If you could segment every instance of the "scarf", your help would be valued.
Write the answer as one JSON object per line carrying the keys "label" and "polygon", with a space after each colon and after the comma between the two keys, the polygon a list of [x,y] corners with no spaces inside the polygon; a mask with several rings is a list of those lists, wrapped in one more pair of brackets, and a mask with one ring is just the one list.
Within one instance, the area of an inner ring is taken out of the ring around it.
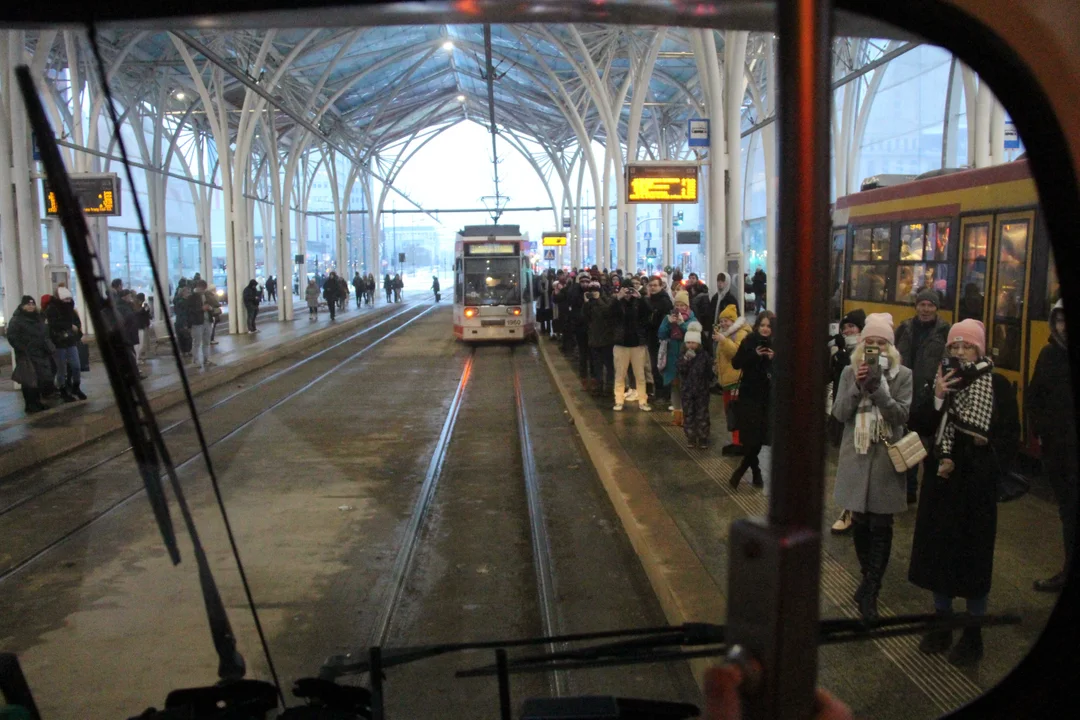
{"label": "scarf", "polygon": [[[872,444],[892,437],[892,427],[882,416],[878,407],[874,404],[870,394],[863,390],[856,411],[853,441],[856,452],[863,455],[867,454]],[[887,386],[887,380],[895,379],[899,372],[899,364],[895,362],[895,357],[890,356],[890,367],[882,373],[881,382]]]}
{"label": "scarf", "polygon": [[992,360],[984,359],[976,363],[965,363],[960,374],[962,382],[957,391],[948,398],[946,411],[943,415],[936,442],[938,456],[943,459],[951,457],[957,431],[979,438],[988,439],[993,409]]}

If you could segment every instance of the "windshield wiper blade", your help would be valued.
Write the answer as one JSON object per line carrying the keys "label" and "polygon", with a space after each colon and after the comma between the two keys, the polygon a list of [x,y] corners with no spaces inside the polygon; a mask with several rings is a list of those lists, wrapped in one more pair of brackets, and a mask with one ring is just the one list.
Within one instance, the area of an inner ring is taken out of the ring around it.
{"label": "windshield wiper blade", "polygon": [[[520,657],[508,662],[507,671],[512,674],[531,673],[674,661],[725,655],[729,650],[723,626],[708,626],[708,632],[682,637],[677,633],[662,634],[652,638],[608,643],[571,650]],[[823,620],[820,624],[819,645],[880,639],[922,633],[932,630],[956,629],[973,626],[984,627],[1021,624],[1021,617],[1011,613],[989,616],[973,616],[963,613],[946,618],[933,614],[903,615],[881,619],[872,625],[865,624],[862,620],[846,618]],[[498,665],[486,665],[456,672],[456,676],[462,678],[498,675]],[[671,649],[701,645],[717,646],[698,650]]]}
{"label": "windshield wiper blade", "polygon": [[245,677],[246,665],[237,648],[235,638],[164,440],[141,382],[135,361],[124,345],[123,324],[116,307],[121,300],[110,292],[106,276],[73,190],[56,141],[27,66],[19,65],[15,72],[31,128],[35,134],[49,186],[55,194],[59,218],[66,234],[72,258],[112,388],[156,521],[173,564],[179,564],[180,558],[175,532],[160,479],[163,465],[171,484],[193,546],[204,603],[219,664],[219,678],[233,680]]}

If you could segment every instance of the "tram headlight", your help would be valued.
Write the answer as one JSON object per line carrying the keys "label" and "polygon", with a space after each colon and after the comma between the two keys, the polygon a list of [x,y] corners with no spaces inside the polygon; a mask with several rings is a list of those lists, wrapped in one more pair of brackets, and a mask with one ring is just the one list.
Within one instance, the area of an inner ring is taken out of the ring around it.
{"label": "tram headlight", "polygon": [[475,317],[478,313],[478,309],[471,307],[465,308],[464,313],[465,318],[471,318]]}
{"label": "tram headlight", "polygon": [[511,307],[507,309],[508,314],[516,316],[520,316],[522,311],[520,307]]}

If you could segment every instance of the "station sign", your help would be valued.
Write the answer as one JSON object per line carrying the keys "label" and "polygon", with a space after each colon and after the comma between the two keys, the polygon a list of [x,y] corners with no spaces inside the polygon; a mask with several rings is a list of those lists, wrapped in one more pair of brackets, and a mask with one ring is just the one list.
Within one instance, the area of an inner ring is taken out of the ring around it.
{"label": "station sign", "polygon": [[[70,183],[74,194],[84,214],[91,216],[121,216],[121,189],[119,176],[113,172],[103,174],[74,174],[70,176]],[[49,186],[47,180],[42,179],[42,186],[47,216],[57,216],[59,212],[55,193]]]}
{"label": "station sign", "polygon": [[698,166],[693,163],[633,163],[627,165],[626,173],[627,203],[696,203],[698,199]]}
{"label": "station sign", "polygon": [[695,118],[690,118],[688,121],[688,147],[708,147],[710,143],[710,130],[709,119]]}
{"label": "station sign", "polygon": [[562,219],[562,229],[567,230],[571,228],[571,219],[569,215],[564,215]]}
{"label": "station sign", "polygon": [[1015,123],[1010,120],[1005,121],[1004,134],[1004,149],[1020,149],[1020,139],[1016,129]]}
{"label": "station sign", "polygon": [[678,231],[676,235],[676,243],[681,245],[690,244],[698,245],[701,244],[701,231]]}
{"label": "station sign", "polygon": [[542,245],[545,247],[559,247],[567,245],[567,237],[565,233],[543,233],[542,238]]}

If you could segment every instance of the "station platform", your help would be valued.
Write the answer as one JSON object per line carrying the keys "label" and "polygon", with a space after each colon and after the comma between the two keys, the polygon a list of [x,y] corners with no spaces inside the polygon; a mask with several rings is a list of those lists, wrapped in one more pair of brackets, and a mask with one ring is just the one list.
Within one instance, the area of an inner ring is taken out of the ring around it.
{"label": "station platform", "polygon": [[[108,376],[97,355],[96,347],[91,343],[91,371],[82,374],[81,387],[89,400],[65,404],[57,398],[45,401],[49,407],[46,411],[26,416],[21,392],[16,390],[10,376],[10,359],[5,358],[6,375],[0,378],[0,478],[68,452],[122,427],[122,421],[116,411]],[[309,319],[306,305],[296,306],[293,321],[277,321],[276,306],[263,306],[257,319],[258,333],[228,334],[226,324],[219,323],[210,357],[215,366],[202,371],[188,364],[185,368],[193,392],[197,394],[223,385],[299,350],[345,333],[367,320],[388,316],[422,301],[433,299],[429,291],[404,292],[401,303],[387,303],[378,296],[373,306],[356,308],[353,301],[332,323],[324,303],[316,320]],[[156,412],[183,401],[183,389],[167,337],[159,338],[142,371],[147,377],[142,384]]]}
{"label": "station platform", "polygon": [[[636,403],[627,403],[623,412],[613,412],[613,397],[594,398],[580,388],[574,358],[563,355],[557,342],[545,337],[540,340],[541,353],[591,460],[671,624],[695,621],[725,622],[728,590],[729,525],[737,518],[766,515],[770,483],[768,447],[761,454],[765,490],[751,487],[748,473],[736,491],[728,482],[740,459],[721,455],[720,448],[728,442],[721,397],[711,396],[712,447],[689,449],[682,428],[672,425],[672,413],[656,405],[651,413],[640,412]],[[1057,573],[1063,561],[1060,520],[1041,479],[1036,479],[1031,493],[999,507],[994,570],[989,611],[1019,613],[1022,625],[984,630],[985,656],[979,664],[966,670],[950,665],[943,655],[926,656],[917,650],[919,638],[915,636],[821,647],[818,683],[851,705],[856,716],[888,720],[934,718],[965,705],[999,682],[1027,653],[1043,629],[1058,596],[1034,592],[1031,581]],[[834,536],[828,530],[840,511],[831,501],[837,451],[829,447],[821,572],[821,618],[859,617],[852,595],[861,576],[850,535]],[[931,596],[906,580],[917,505],[896,516],[893,549],[879,603],[882,616],[933,612]]]}

